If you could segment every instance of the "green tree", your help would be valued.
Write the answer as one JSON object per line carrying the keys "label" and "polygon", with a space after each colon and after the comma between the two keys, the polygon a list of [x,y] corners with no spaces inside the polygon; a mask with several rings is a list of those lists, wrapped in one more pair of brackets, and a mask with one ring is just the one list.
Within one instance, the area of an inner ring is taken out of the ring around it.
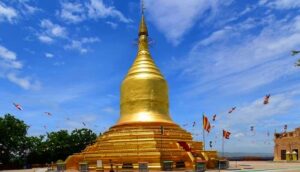
{"label": "green tree", "polygon": [[48,155],[46,159],[46,163],[55,162],[58,160],[64,160],[70,155],[82,151],[86,146],[91,144],[95,142],[97,136],[92,130],[84,128],[80,129],[76,129],[71,132],[71,134],[69,134],[67,130],[62,130],[55,132],[47,133],[47,138],[42,146],[42,148],[40,148],[44,154]]}
{"label": "green tree", "polygon": [[16,118],[10,114],[5,114],[4,117],[0,117],[0,162],[7,165],[12,164],[23,165],[25,157],[28,153],[29,149],[29,147],[27,144],[27,140],[26,136],[28,127],[23,121]]}
{"label": "green tree", "polygon": [[22,121],[7,113],[4,117],[0,117],[0,162],[4,164],[7,168],[10,164],[15,167],[17,166],[22,167],[25,163],[34,164],[43,164],[52,162],[56,162],[58,160],[64,160],[70,155],[82,151],[86,146],[91,144],[95,142],[97,136],[92,130],[84,128],[80,129],[75,129],[69,134],[67,130],[59,130],[61,131],[47,133],[46,135],[37,136],[27,136],[27,131],[29,127]]}
{"label": "green tree", "polygon": [[45,136],[43,135],[41,135],[37,137],[32,136],[28,137],[27,138],[27,143],[29,147],[30,145],[30,151],[27,157],[27,162],[30,164],[42,164],[48,161],[48,156],[46,155],[46,151]]}
{"label": "green tree", "polygon": [[45,151],[49,156],[48,160],[46,161],[49,163],[53,161],[54,162],[55,162],[60,159],[66,159],[68,155],[72,154],[70,143],[70,135],[69,135],[67,130],[62,130],[55,132],[47,133],[47,138],[45,142]]}
{"label": "green tree", "polygon": [[86,146],[91,144],[95,142],[97,137],[97,136],[92,130],[85,128],[81,128],[83,129],[76,129],[71,132],[71,147],[72,153],[74,153],[82,151]]}

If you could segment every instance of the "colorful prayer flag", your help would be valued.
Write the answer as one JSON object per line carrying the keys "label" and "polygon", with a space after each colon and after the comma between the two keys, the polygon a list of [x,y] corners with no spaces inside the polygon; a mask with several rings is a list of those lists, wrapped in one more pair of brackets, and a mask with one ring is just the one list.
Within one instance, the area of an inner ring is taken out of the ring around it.
{"label": "colorful prayer flag", "polygon": [[53,115],[49,112],[45,112],[46,115],[51,116]]}
{"label": "colorful prayer flag", "polygon": [[285,133],[286,131],[288,126],[285,124],[284,127]]}
{"label": "colorful prayer flag", "polygon": [[13,103],[14,106],[19,110],[23,110],[23,109],[20,104]]}
{"label": "colorful prayer flag", "polygon": [[203,129],[206,130],[209,134],[211,127],[210,123],[208,119],[204,114],[203,117]]}
{"label": "colorful prayer flag", "polygon": [[231,133],[229,131],[223,130],[223,136],[225,139],[229,139]]}
{"label": "colorful prayer flag", "polygon": [[232,113],[236,108],[237,107],[232,107],[229,111],[228,113]]}
{"label": "colorful prayer flag", "polygon": [[217,115],[215,113],[213,116],[213,121],[217,121],[216,120]]}
{"label": "colorful prayer flag", "polygon": [[269,103],[269,99],[271,95],[269,94],[265,96],[263,104],[265,105]]}

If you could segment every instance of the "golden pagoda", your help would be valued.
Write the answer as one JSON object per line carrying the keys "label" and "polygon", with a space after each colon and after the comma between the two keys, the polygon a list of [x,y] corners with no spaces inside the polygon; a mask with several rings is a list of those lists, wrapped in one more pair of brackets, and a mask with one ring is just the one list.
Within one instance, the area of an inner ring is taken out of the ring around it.
{"label": "golden pagoda", "polygon": [[120,117],[116,124],[107,131],[97,138],[96,142],[92,145],[88,146],[80,153],[69,156],[66,160],[66,165],[67,169],[78,169],[79,162],[87,162],[90,169],[95,169],[97,164],[97,160],[101,160],[105,169],[116,168],[117,166],[121,169],[124,164],[132,164],[133,168],[138,168],[139,162],[146,162],[149,169],[162,169],[162,162],[167,161],[171,162],[175,168],[180,166],[186,169],[193,169],[197,160],[201,160],[206,161],[208,167],[214,167],[217,156],[217,151],[203,151],[203,142],[193,141],[192,135],[175,123],[171,118],[169,112],[169,108],[168,87],[165,79],[151,57],[148,45],[148,32],[144,16],[142,14],[138,36],[138,52],[135,60],[128,73],[122,83],[121,87],[120,110]]}

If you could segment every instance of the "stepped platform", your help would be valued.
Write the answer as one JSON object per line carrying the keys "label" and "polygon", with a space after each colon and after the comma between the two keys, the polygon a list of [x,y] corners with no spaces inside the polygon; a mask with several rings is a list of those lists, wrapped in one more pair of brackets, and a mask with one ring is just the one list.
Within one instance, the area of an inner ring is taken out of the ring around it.
{"label": "stepped platform", "polygon": [[209,161],[209,166],[214,166],[214,162],[217,158],[217,151],[203,151],[203,142],[192,141],[192,135],[188,132],[176,124],[172,123],[151,123],[135,123],[116,125],[111,128],[97,139],[96,143],[87,147],[81,152],[68,157],[66,164],[67,169],[78,169],[80,162],[88,162],[90,169],[95,169],[96,167],[97,160],[101,160],[105,169],[110,169],[111,162],[115,166],[119,166],[120,169],[123,164],[132,164],[133,168],[138,168],[138,162],[147,162],[149,169],[156,169],[158,170],[162,168],[161,162],[166,161],[173,161],[174,166],[180,163],[185,165],[184,169],[193,169],[196,160],[204,160]]}

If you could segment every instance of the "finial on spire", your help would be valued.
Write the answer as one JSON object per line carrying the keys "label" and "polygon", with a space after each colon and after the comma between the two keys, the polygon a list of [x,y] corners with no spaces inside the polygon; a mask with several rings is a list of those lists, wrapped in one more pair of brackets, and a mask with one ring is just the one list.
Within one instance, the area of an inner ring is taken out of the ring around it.
{"label": "finial on spire", "polygon": [[141,0],[141,11],[142,15],[144,15],[144,11],[145,9],[144,4],[144,0]]}
{"label": "finial on spire", "polygon": [[140,23],[139,32],[139,36],[144,35],[148,36],[148,32],[144,17],[144,11],[145,7],[144,6],[144,0],[141,0],[141,7],[142,17]]}

